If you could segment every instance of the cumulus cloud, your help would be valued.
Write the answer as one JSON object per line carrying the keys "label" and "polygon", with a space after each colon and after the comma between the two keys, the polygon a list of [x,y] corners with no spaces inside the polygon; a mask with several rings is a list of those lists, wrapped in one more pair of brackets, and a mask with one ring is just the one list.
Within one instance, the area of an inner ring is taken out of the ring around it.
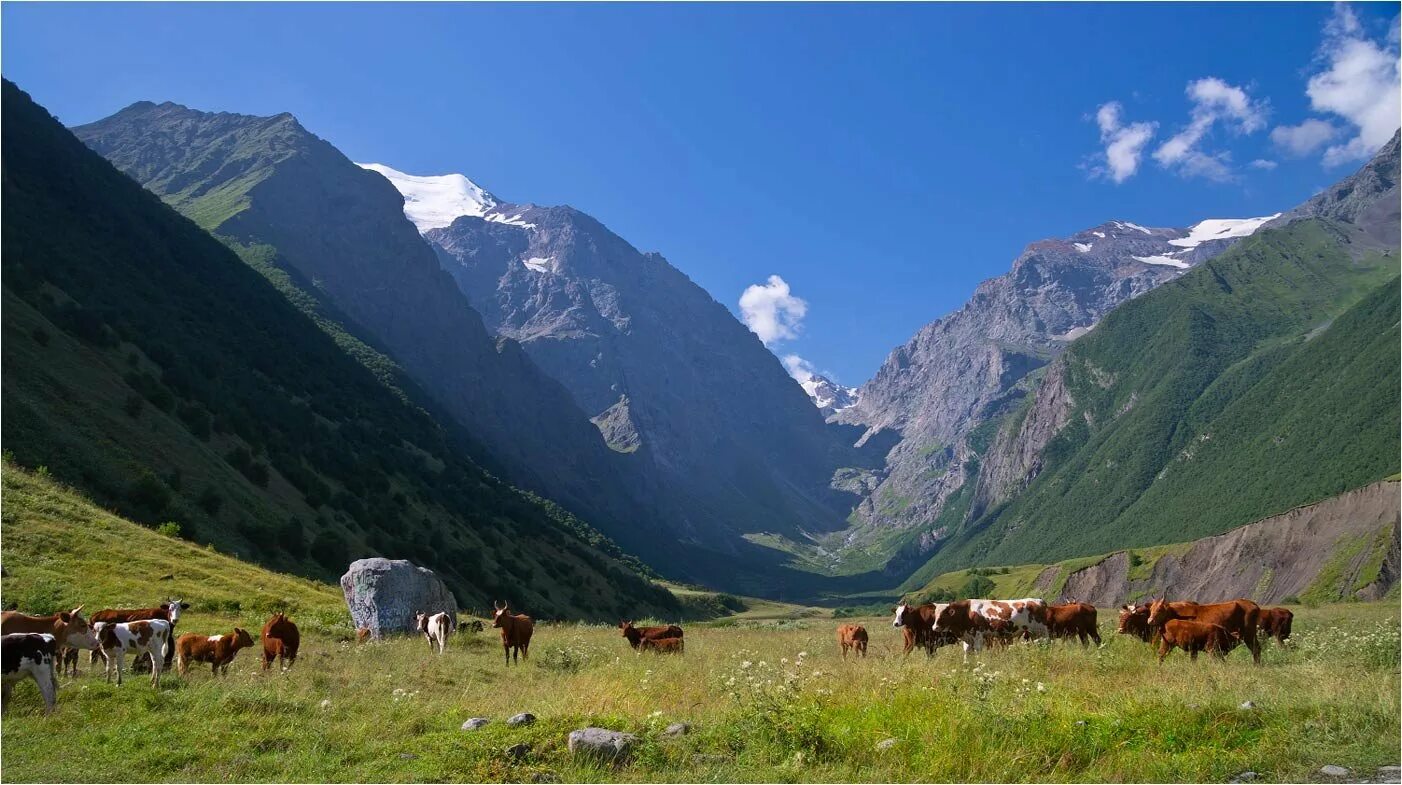
{"label": "cumulus cloud", "polygon": [[781,357],[781,361],[788,372],[799,383],[807,382],[816,372],[815,367],[809,362],[797,354],[789,354]]}
{"label": "cumulus cloud", "polygon": [[1244,89],[1230,84],[1217,77],[1206,77],[1189,83],[1185,91],[1192,105],[1189,124],[1156,149],[1152,155],[1160,165],[1189,177],[1201,177],[1222,181],[1232,179],[1229,153],[1204,151],[1200,146],[1214,126],[1220,124],[1239,134],[1249,134],[1265,127],[1267,109],[1265,103],[1253,100]]}
{"label": "cumulus cloud", "polygon": [[1394,17],[1385,40],[1378,41],[1369,37],[1350,7],[1341,3],[1335,6],[1333,16],[1325,27],[1319,58],[1323,69],[1309,78],[1306,93],[1315,112],[1338,116],[1352,126],[1353,134],[1346,139],[1325,149],[1323,162],[1327,165],[1338,165],[1368,158],[1397,131],[1402,107],[1402,82],[1399,78],[1399,46],[1398,19]]}
{"label": "cumulus cloud", "polygon": [[1249,166],[1253,168],[1267,171],[1274,170],[1279,165],[1275,161],[1264,159],[1255,159],[1249,163]]}
{"label": "cumulus cloud", "polygon": [[1099,107],[1096,113],[1096,121],[1100,131],[1100,138],[1105,147],[1102,164],[1093,169],[1094,174],[1106,177],[1116,183],[1121,183],[1136,173],[1145,147],[1153,137],[1157,124],[1150,122],[1122,123],[1122,105],[1117,101],[1111,101]]}
{"label": "cumulus cloud", "polygon": [[742,320],[767,346],[779,341],[795,338],[801,331],[803,319],[807,312],[807,302],[792,294],[789,284],[779,275],[770,275],[765,283],[752,285],[746,288],[739,299]]}
{"label": "cumulus cloud", "polygon": [[1279,126],[1271,131],[1271,140],[1282,152],[1294,157],[1301,157],[1312,154],[1335,138],[1339,130],[1330,123],[1323,120],[1310,118],[1295,126]]}

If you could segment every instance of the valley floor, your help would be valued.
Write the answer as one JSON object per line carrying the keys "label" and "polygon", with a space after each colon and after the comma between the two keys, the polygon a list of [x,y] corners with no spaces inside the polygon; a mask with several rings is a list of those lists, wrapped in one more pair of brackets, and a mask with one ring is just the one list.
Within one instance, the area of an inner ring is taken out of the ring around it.
{"label": "valley floor", "polygon": [[[538,628],[529,664],[507,669],[492,631],[457,636],[441,658],[413,637],[360,645],[338,641],[335,632],[309,630],[297,667],[285,674],[260,672],[255,652],[241,652],[226,678],[214,682],[206,670],[166,678],[158,692],[138,677],[117,689],[90,671],[63,684],[58,712],[45,718],[32,682],[20,686],[3,728],[5,781],[624,781],[1227,781],[1248,770],[1266,781],[1313,781],[1324,764],[1344,765],[1362,780],[1399,761],[1399,632],[1396,603],[1300,608],[1291,647],[1268,646],[1260,669],[1240,649],[1224,661],[1190,661],[1178,651],[1160,668],[1146,644],[1113,634],[1102,617],[1105,647],[1086,649],[1074,644],[1024,645],[972,657],[966,665],[957,649],[901,657],[899,634],[884,617],[862,620],[873,636],[869,658],[841,660],[829,619],[743,621],[688,627],[684,657],[636,656],[613,627],[548,624]],[[637,733],[642,739],[633,763],[612,769],[574,762],[564,746],[568,731],[591,725]],[[217,633],[236,617],[195,611],[180,623],[188,631]],[[660,731],[676,721],[692,723],[692,733],[669,741]],[[502,721],[521,711],[537,715],[535,725],[510,729]],[[464,720],[481,715],[493,721],[480,731],[461,731]],[[521,742],[532,746],[525,758],[512,761],[504,750]],[[256,631],[262,620],[244,615],[242,624]]]}

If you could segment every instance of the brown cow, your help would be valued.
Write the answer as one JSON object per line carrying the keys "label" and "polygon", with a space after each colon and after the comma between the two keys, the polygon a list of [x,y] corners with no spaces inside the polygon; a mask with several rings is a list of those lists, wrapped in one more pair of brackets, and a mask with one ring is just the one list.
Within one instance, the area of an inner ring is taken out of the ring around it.
{"label": "brown cow", "polygon": [[850,650],[854,651],[862,657],[866,656],[869,640],[867,630],[862,626],[854,624],[844,624],[837,627],[837,639],[845,660]]}
{"label": "brown cow", "polygon": [[1088,603],[1072,602],[1070,603],[1049,605],[1047,609],[1047,622],[1050,638],[1073,638],[1078,637],[1082,645],[1088,645],[1092,639],[1098,646],[1102,642],[1098,632],[1097,609]]}
{"label": "brown cow", "polygon": [[67,673],[67,664],[71,658],[73,674],[77,674],[77,649],[89,649],[95,657],[100,644],[88,621],[81,616],[81,605],[72,610],[45,616],[33,616],[9,610],[0,615],[0,635],[28,633],[53,635],[57,652],[53,666],[57,666],[60,672]]}
{"label": "brown cow", "polygon": [[295,663],[300,643],[300,635],[297,626],[287,618],[284,613],[278,612],[267,621],[262,629],[261,638],[263,649],[263,670],[269,670],[273,663],[277,659],[280,669],[290,669]]}
{"label": "brown cow", "polygon": [[494,602],[495,612],[492,626],[501,630],[501,635],[507,666],[513,662],[513,655],[528,659],[528,649],[533,630],[533,621],[529,616],[511,614],[506,602]]}
{"label": "brown cow", "polygon": [[1175,619],[1221,625],[1227,633],[1239,639],[1251,651],[1254,663],[1260,665],[1260,646],[1256,635],[1260,608],[1253,601],[1242,599],[1213,604],[1179,603],[1169,603],[1159,599],[1150,604],[1149,626],[1161,629],[1168,621]]}
{"label": "brown cow", "polygon": [[227,668],[240,649],[253,646],[253,642],[248,632],[236,626],[231,633],[220,636],[207,636],[193,633],[180,636],[176,644],[179,672],[186,676],[191,661],[211,663],[213,676],[227,674]]}
{"label": "brown cow", "polygon": [[641,643],[645,640],[654,640],[670,638],[684,638],[684,632],[680,626],[674,625],[639,627],[635,627],[632,621],[621,621],[619,625],[622,636],[626,638],[633,649],[639,649]]}
{"label": "brown cow", "polygon": [[1162,624],[1161,639],[1158,655],[1160,665],[1173,648],[1180,648],[1189,653],[1190,659],[1196,661],[1199,651],[1206,651],[1222,658],[1241,641],[1220,624],[1175,619],[1171,619]]}
{"label": "brown cow", "polygon": [[955,642],[953,637],[935,630],[935,623],[939,613],[945,608],[946,604],[927,604],[917,606],[901,604],[893,609],[894,616],[892,626],[903,629],[904,645],[904,654],[908,655],[915,646],[922,646],[931,657],[938,647]]}
{"label": "brown cow", "polygon": [[1273,608],[1261,608],[1258,620],[1258,628],[1269,638],[1275,638],[1279,644],[1284,645],[1291,632],[1293,620],[1293,612],[1286,608],[1280,607]]}
{"label": "brown cow", "polygon": [[[1149,617],[1150,603],[1125,605],[1121,607],[1117,632],[1121,634],[1133,635],[1150,644],[1157,645],[1159,638],[1159,628],[1149,626]],[[1168,606],[1180,612],[1189,613],[1193,603],[1181,602],[1170,602]]]}
{"label": "brown cow", "polygon": [[643,638],[640,644],[640,651],[651,651],[656,654],[682,654],[684,650],[684,639],[673,637],[671,638]]}

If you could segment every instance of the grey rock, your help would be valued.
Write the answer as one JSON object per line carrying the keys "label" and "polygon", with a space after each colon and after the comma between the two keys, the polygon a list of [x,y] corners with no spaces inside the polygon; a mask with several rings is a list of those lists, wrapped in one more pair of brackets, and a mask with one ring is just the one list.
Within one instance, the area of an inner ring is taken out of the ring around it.
{"label": "grey rock", "polygon": [[340,581],[354,627],[370,629],[372,637],[379,638],[387,634],[415,632],[414,614],[419,610],[430,613],[448,612],[455,621],[458,608],[455,598],[442,581],[430,570],[417,566],[406,560],[395,560],[376,557],[354,561]]}
{"label": "grey rock", "polygon": [[419,757],[417,754],[404,752],[399,754],[399,758],[407,760],[413,760]]}
{"label": "grey rock", "polygon": [[632,750],[638,739],[633,734],[594,727],[589,727],[573,731],[568,735],[567,746],[569,751],[576,756],[593,758],[610,762],[624,762],[631,756]]}
{"label": "grey rock", "polygon": [[331,699],[323,699],[319,705],[321,709],[326,710],[331,708],[332,704]]}
{"label": "grey rock", "polygon": [[691,730],[691,724],[684,722],[677,722],[669,725],[661,734],[663,737],[670,738],[679,737],[688,734]]}
{"label": "grey rock", "polygon": [[1397,783],[1402,782],[1402,766],[1383,766],[1378,769],[1375,776],[1376,780],[1381,783]]}
{"label": "grey rock", "polygon": [[1258,779],[1260,775],[1256,772],[1252,771],[1244,771],[1235,776],[1231,781],[1233,783],[1247,783],[1252,782]]}
{"label": "grey rock", "polygon": [[527,713],[520,713],[509,718],[506,722],[507,726],[515,727],[533,724],[536,720],[535,714]]}
{"label": "grey rock", "polygon": [[519,743],[506,748],[505,752],[506,756],[513,760],[521,760],[529,756],[532,750],[531,744]]}
{"label": "grey rock", "polygon": [[1351,773],[1349,769],[1336,765],[1330,764],[1324,766],[1319,769],[1320,774],[1331,777],[1347,777]]}
{"label": "grey rock", "polygon": [[1251,700],[1247,700],[1240,704],[1239,707],[1240,710],[1247,710],[1247,711],[1256,709],[1257,705]]}
{"label": "grey rock", "polygon": [[545,772],[535,772],[530,775],[529,781],[533,783],[557,783],[561,781],[559,775],[552,772],[547,771]]}
{"label": "grey rock", "polygon": [[1085,720],[1079,720],[1074,723],[1076,727],[1084,727],[1088,725],[1088,722]]}
{"label": "grey rock", "polygon": [[894,738],[887,738],[877,743],[875,746],[878,751],[885,751],[890,749],[898,744],[898,740]]}
{"label": "grey rock", "polygon": [[461,729],[464,730],[471,731],[479,729],[490,723],[489,718],[479,717],[475,717],[469,719],[462,723]]}

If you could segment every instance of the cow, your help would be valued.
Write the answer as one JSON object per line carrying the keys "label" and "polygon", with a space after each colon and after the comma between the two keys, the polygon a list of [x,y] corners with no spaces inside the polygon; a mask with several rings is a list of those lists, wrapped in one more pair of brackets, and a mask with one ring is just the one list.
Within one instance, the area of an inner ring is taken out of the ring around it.
{"label": "cow", "polygon": [[0,639],[0,682],[3,692],[0,696],[0,713],[7,712],[14,685],[25,678],[32,678],[37,685],[45,705],[45,714],[52,713],[55,708],[58,685],[54,668],[57,657],[57,640],[52,633],[21,633],[6,633]]}
{"label": "cow", "polygon": [[673,638],[644,638],[640,644],[640,651],[651,651],[655,654],[682,654],[684,650],[684,638],[671,637]]}
{"label": "cow", "polygon": [[1006,643],[1016,637],[1024,638],[1045,637],[1049,631],[1047,625],[1047,604],[1037,597],[1005,601],[976,599],[956,601],[948,604],[937,616],[933,631],[950,635],[963,643],[965,657],[971,649],[976,651],[982,648],[987,638],[997,638]]}
{"label": "cow", "polygon": [[1258,629],[1265,634],[1266,639],[1273,638],[1283,646],[1290,635],[1293,619],[1293,612],[1286,608],[1280,607],[1274,608],[1261,608],[1258,619]]}
{"label": "cow", "polygon": [[635,627],[632,621],[621,621],[619,625],[622,636],[627,639],[631,647],[636,650],[644,640],[653,640],[669,638],[684,638],[684,631],[680,626],[674,625]]}
{"label": "cow", "polygon": [[1158,655],[1160,665],[1173,648],[1180,648],[1189,653],[1191,660],[1196,661],[1199,651],[1206,651],[1222,658],[1241,641],[1220,624],[1174,619],[1170,619],[1162,625]]}
{"label": "cow", "polygon": [[1132,635],[1147,643],[1152,643],[1154,634],[1148,623],[1149,613],[1148,605],[1127,604],[1121,606],[1117,628],[1117,634]]}
{"label": "cow", "polygon": [[869,640],[867,630],[862,626],[854,624],[844,624],[837,627],[837,639],[845,660],[850,650],[855,652],[862,657],[866,656]]}
{"label": "cow", "polygon": [[494,601],[494,610],[493,627],[501,630],[501,637],[507,665],[512,663],[514,654],[528,660],[528,650],[533,630],[533,621],[529,616],[510,614],[507,603]]}
{"label": "cow", "polygon": [[947,604],[925,604],[917,606],[902,604],[894,608],[892,626],[903,630],[904,655],[908,655],[917,645],[926,649],[927,656],[931,656],[939,646],[954,643],[953,637],[935,631],[935,620]]}
{"label": "cow", "polygon": [[1098,632],[1097,609],[1088,603],[1072,602],[1064,604],[1052,604],[1047,607],[1047,624],[1051,638],[1078,638],[1083,646],[1088,645],[1092,639],[1097,646],[1102,643]]}
{"label": "cow", "polygon": [[227,668],[240,649],[253,646],[253,642],[248,632],[235,626],[230,634],[209,636],[192,633],[180,636],[176,644],[176,648],[179,671],[182,676],[187,675],[190,661],[211,663],[213,676],[227,675]]}
{"label": "cow", "polygon": [[436,648],[438,653],[442,654],[445,648],[448,635],[456,627],[452,618],[447,612],[440,612],[432,615],[422,612],[415,612],[416,628],[426,639],[431,652]]}
{"label": "cow", "polygon": [[267,671],[272,667],[274,660],[278,661],[280,669],[289,670],[295,663],[300,644],[300,635],[297,626],[286,617],[285,613],[279,611],[267,621],[262,629],[261,638],[263,650],[263,670]]}
{"label": "cow", "polygon": [[[7,610],[0,617],[0,634],[50,634],[55,639],[56,652],[52,665],[62,668],[63,655],[58,654],[58,650],[79,649],[97,650],[98,642],[87,619],[81,616],[81,605],[71,610],[44,616],[35,616]],[[74,667],[76,673],[76,661]]]}
{"label": "cow", "polygon": [[133,653],[139,658],[143,655],[151,655],[152,669],[151,686],[158,689],[161,674],[164,669],[162,654],[171,633],[171,622],[161,619],[152,619],[120,623],[99,621],[94,623],[100,645],[100,651],[105,663],[106,678],[109,683],[115,666],[118,687],[122,684],[126,654]]}
{"label": "cow", "polygon": [[[97,622],[122,623],[134,621],[153,620],[164,620],[170,623],[170,636],[166,650],[162,652],[165,670],[171,667],[174,655],[175,630],[183,610],[189,610],[190,604],[178,599],[172,599],[155,607],[122,609],[104,609],[93,614],[92,621]],[[134,670],[144,667],[147,658],[143,654],[133,666]],[[98,656],[95,651],[89,661],[94,662]]]}
{"label": "cow", "polygon": [[1260,647],[1256,634],[1260,609],[1253,601],[1242,599],[1213,604],[1181,603],[1168,603],[1161,598],[1151,603],[1148,622],[1151,627],[1161,629],[1168,621],[1176,619],[1220,625],[1231,635],[1239,639],[1251,652],[1255,664],[1260,665]]}

